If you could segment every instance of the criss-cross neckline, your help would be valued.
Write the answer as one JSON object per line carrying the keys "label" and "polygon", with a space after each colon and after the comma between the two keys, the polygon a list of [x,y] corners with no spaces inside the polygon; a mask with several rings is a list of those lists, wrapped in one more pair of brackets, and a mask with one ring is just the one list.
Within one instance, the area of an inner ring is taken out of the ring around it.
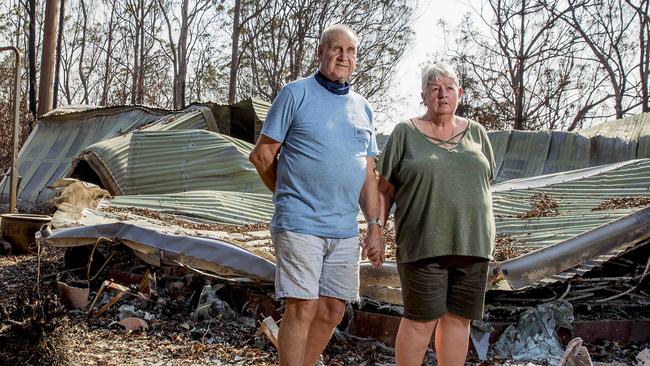
{"label": "criss-cross neckline", "polygon": [[[469,119],[467,122],[467,126],[462,130],[446,139],[442,139],[434,136],[429,135],[421,130],[417,125],[415,119],[411,119],[411,122],[416,130],[425,137],[434,145],[444,149],[448,151],[455,149],[462,141],[465,135],[469,128]],[[444,146],[442,146],[446,144],[452,146],[448,148]],[[457,141],[452,141],[455,139],[460,137]]]}

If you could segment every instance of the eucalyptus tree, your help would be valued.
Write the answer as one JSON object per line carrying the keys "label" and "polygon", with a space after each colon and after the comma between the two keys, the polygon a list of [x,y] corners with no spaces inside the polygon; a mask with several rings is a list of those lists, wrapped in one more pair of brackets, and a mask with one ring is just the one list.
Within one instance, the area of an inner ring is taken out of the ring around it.
{"label": "eucalyptus tree", "polygon": [[173,70],[173,107],[177,109],[185,107],[186,103],[186,88],[190,58],[199,41],[209,42],[210,27],[217,18],[218,12],[222,8],[215,6],[214,0],[195,0],[191,2],[187,0],[157,0],[165,26],[166,36],[165,40],[159,39],[163,46],[162,49],[171,62]]}

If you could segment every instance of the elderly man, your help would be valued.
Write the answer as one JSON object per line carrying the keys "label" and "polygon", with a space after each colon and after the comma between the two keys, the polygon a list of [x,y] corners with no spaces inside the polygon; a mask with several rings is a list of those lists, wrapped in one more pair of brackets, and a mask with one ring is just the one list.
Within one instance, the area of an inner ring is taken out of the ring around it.
{"label": "elderly man", "polygon": [[276,255],[276,297],[286,299],[285,313],[279,330],[279,356],[281,365],[314,365],[328,342],[335,327],[342,319],[346,301],[358,300],[360,251],[356,218],[360,206],[368,222],[368,233],[361,245],[374,265],[380,265],[383,260],[383,244],[379,217],[378,192],[373,157],[378,153],[374,134],[372,111],[366,99],[350,90],[348,79],[355,69],[358,41],[356,34],[345,25],[334,25],[323,31],[318,48],[319,69],[316,75],[289,83],[280,91],[268,114],[259,139],[250,157],[264,183],[274,194],[275,213],[270,226]]}

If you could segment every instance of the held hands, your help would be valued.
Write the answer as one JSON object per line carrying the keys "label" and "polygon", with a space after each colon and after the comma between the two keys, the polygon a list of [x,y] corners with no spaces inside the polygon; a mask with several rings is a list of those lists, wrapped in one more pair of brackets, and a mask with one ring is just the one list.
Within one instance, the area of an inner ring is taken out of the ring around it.
{"label": "held hands", "polygon": [[360,243],[362,250],[362,259],[369,259],[373,266],[378,267],[385,261],[385,254],[383,237],[380,226],[376,225],[368,225],[367,231],[365,237],[363,237]]}

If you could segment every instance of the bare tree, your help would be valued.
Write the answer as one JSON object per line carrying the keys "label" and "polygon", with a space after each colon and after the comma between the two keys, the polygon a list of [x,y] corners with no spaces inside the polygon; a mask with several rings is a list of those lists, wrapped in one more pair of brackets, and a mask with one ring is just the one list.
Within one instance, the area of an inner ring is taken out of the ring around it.
{"label": "bare tree", "polygon": [[625,0],[628,6],[632,8],[638,17],[638,38],[639,60],[638,67],[640,87],[640,100],[642,112],[650,112],[650,103],[649,99],[650,89],[649,81],[650,75],[650,2],[646,0],[639,0],[637,5],[633,0]]}
{"label": "bare tree", "polygon": [[630,32],[634,29],[634,15],[622,0],[607,0],[599,1],[569,0],[566,9],[560,10],[552,4],[546,6],[552,13],[559,17],[577,33],[592,53],[594,61],[598,63],[607,76],[610,84],[609,89],[613,98],[615,114],[616,118],[621,118],[635,107],[631,94],[635,87],[632,76],[635,67],[630,61],[634,57],[635,49],[629,37]]}
{"label": "bare tree", "polygon": [[[208,35],[208,27],[215,18],[212,0],[197,0],[192,3],[188,0],[180,0],[180,4],[174,1],[157,0],[159,6],[167,28],[167,40],[163,47],[172,63],[173,69],[173,106],[178,109],[186,106],[186,86],[189,61],[196,43],[200,38]],[[180,6],[180,18],[176,17],[174,9]]]}
{"label": "bare tree", "polygon": [[263,2],[253,1],[244,5],[247,12],[242,19],[242,0],[235,0],[233,11],[232,29],[231,38],[231,55],[229,67],[228,103],[235,103],[237,91],[237,80],[241,57],[247,46],[256,35],[249,35],[248,40],[243,47],[240,47],[240,41],[242,30],[252,20],[260,16],[263,10],[270,6],[271,0],[267,0]]}
{"label": "bare tree", "polygon": [[571,88],[571,71],[576,65],[571,55],[575,52],[575,38],[571,29],[559,20],[561,14],[550,14],[538,0],[489,0],[477,12],[488,30],[487,35],[483,35],[474,28],[469,17],[465,18],[459,42],[464,48],[456,51],[456,57],[460,62],[468,64],[479,88],[481,97],[489,101],[496,116],[502,120],[496,124],[505,125],[511,123],[514,129],[554,127],[567,118],[562,102]]}
{"label": "bare tree", "polygon": [[116,1],[110,1],[106,3],[110,9],[110,18],[107,27],[108,27],[107,32],[106,48],[104,51],[104,67],[103,82],[101,94],[101,99],[99,104],[104,106],[107,105],[108,99],[109,88],[114,75],[114,71],[112,67],[113,50],[114,34],[116,25],[115,21]]}
{"label": "bare tree", "polygon": [[158,8],[156,2],[146,2],[143,0],[125,0],[119,5],[121,10],[117,13],[125,24],[125,30],[130,34],[129,41],[132,47],[132,62],[130,67],[131,77],[130,103],[135,104],[141,104],[144,100],[144,83],[148,60],[151,52],[156,42],[154,37],[157,33],[157,22],[159,14]]}
{"label": "bare tree", "polygon": [[56,56],[55,72],[53,86],[53,108],[56,109],[58,105],[59,89],[60,80],[61,58],[62,47],[64,30],[65,18],[65,0],[60,0],[59,18],[57,35],[56,52]]}
{"label": "bare tree", "polygon": [[[272,101],[284,84],[290,81],[313,73],[319,64],[315,56],[320,34],[326,26],[340,22],[348,25],[359,34],[361,41],[359,49],[357,71],[350,80],[355,89],[380,105],[386,100],[378,96],[387,89],[398,62],[412,37],[410,26],[413,10],[408,0],[357,0],[353,1],[331,0],[284,0],[272,2],[242,28],[242,43],[247,48],[242,53],[239,71],[242,75],[239,79],[241,92]],[[250,7],[242,6],[242,14],[254,13]]]}
{"label": "bare tree", "polygon": [[84,59],[86,51],[86,47],[88,34],[88,10],[86,9],[86,5],[85,0],[79,0],[79,6],[81,21],[81,35],[78,41],[80,42],[80,47],[78,65],[79,78],[81,83],[82,89],[82,104],[88,104],[88,98],[89,94],[88,85],[88,74],[84,72]]}

